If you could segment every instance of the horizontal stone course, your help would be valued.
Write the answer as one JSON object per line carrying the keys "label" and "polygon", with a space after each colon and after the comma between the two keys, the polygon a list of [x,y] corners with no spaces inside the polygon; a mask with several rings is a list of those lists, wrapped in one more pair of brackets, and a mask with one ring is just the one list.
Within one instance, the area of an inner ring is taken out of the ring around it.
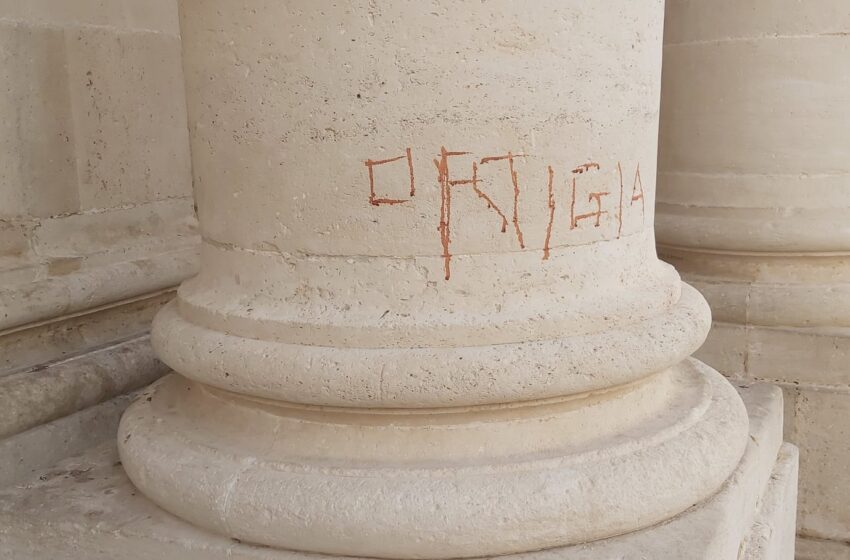
{"label": "horizontal stone course", "polygon": [[141,337],[91,352],[69,360],[0,378],[0,440],[115,397],[144,387],[166,373],[169,369],[156,358],[150,345],[149,335]]}
{"label": "horizontal stone course", "polygon": [[63,0],[59,2],[52,0],[0,0],[0,9],[1,19],[26,21],[30,25],[45,25],[65,27],[84,26],[102,26],[114,31],[159,33],[176,36],[180,34],[177,22],[177,3],[173,0]]}

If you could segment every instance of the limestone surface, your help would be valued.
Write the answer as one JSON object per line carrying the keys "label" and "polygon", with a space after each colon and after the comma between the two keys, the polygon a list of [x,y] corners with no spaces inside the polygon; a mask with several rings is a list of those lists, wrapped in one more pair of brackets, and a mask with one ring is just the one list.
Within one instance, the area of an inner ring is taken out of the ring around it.
{"label": "limestone surface", "polygon": [[656,230],[660,254],[708,299],[715,323],[706,343],[696,356],[731,377],[775,381],[786,388],[786,437],[801,449],[799,529],[801,535],[844,542],[850,541],[850,495],[845,474],[850,455],[846,416],[850,406],[850,39],[850,13],[844,0],[749,2],[745,10],[739,2],[670,0],[667,4]]}
{"label": "limestone surface", "polygon": [[196,271],[195,245],[197,241],[192,199],[185,102],[175,1],[169,0],[136,1],[44,0],[1,0],[0,9],[0,113],[6,116],[0,126],[0,333],[173,287]]}
{"label": "limestone surface", "polygon": [[[165,380],[124,414],[117,438],[127,476],[148,498],[171,513],[214,533],[256,544],[315,553],[388,558],[456,558],[521,553],[600,540],[662,523],[716,494],[739,464],[748,444],[748,417],[738,394],[716,371],[687,358],[702,342],[710,323],[705,301],[655,254],[653,222],[663,8],[661,0],[601,4],[587,0],[440,2],[359,0],[333,5],[256,0],[183,0],[180,10],[195,188],[203,243],[200,272],[155,319],[152,338],[159,356],[180,375]],[[723,544],[737,551],[743,535],[733,532]]]}

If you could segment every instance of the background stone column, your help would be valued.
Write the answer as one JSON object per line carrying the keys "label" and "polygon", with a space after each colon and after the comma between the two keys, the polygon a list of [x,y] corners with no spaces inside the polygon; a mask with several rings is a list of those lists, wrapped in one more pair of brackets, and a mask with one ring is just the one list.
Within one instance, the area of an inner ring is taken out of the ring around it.
{"label": "background stone column", "polygon": [[660,253],[708,298],[716,324],[697,356],[730,376],[779,382],[786,391],[786,437],[801,450],[799,530],[802,535],[850,541],[850,487],[843,482],[850,457],[850,174],[850,9],[845,1],[781,2],[756,1],[743,10],[740,2],[671,0],[667,3],[657,229]]}
{"label": "background stone column", "polygon": [[321,553],[400,558],[466,557],[535,550],[618,535],[668,519],[715,493],[735,467],[748,441],[746,412],[736,392],[718,373],[686,357],[702,343],[710,321],[704,300],[656,257],[652,225],[660,76],[662,5],[661,1],[602,3],[586,0],[459,2],[312,2],[185,0],[181,9],[195,184],[203,239],[202,271],[154,321],[154,344],[163,360],[178,372],[127,411],[118,436],[123,464],[134,483],[158,505],[200,526],[249,542]]}

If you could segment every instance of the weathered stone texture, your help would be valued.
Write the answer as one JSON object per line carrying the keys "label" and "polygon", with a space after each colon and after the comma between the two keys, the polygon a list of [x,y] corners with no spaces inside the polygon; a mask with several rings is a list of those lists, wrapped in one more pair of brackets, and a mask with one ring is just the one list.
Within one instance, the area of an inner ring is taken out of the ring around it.
{"label": "weathered stone texture", "polygon": [[[0,2],[0,111],[5,116],[0,125],[0,246],[0,331],[74,311],[173,285],[191,273],[195,239],[186,120],[175,1],[56,1]],[[126,290],[115,289],[125,272],[109,269],[130,261],[150,263],[149,278]],[[181,263],[164,264],[161,255],[182,250]],[[28,300],[48,299],[37,303],[14,296],[26,289]],[[86,293],[101,291],[94,299]]]}

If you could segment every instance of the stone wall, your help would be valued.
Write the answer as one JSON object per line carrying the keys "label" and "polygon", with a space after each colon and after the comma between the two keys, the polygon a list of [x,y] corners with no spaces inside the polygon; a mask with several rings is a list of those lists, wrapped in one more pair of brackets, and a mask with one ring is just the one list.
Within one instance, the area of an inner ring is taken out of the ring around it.
{"label": "stone wall", "polygon": [[[0,139],[0,394],[9,400],[0,412],[0,445],[21,460],[0,473],[0,481],[13,479],[30,467],[56,458],[44,456],[44,436],[28,433],[144,385],[166,371],[152,356],[146,335],[153,313],[172,296],[174,287],[195,271],[196,236],[176,0],[0,0]],[[54,453],[73,451],[75,444],[86,445],[99,430],[89,421],[76,431],[51,424],[46,426],[67,444],[55,445]],[[103,437],[111,436],[120,406],[103,406],[101,421]],[[41,442],[34,447],[23,441]]]}

